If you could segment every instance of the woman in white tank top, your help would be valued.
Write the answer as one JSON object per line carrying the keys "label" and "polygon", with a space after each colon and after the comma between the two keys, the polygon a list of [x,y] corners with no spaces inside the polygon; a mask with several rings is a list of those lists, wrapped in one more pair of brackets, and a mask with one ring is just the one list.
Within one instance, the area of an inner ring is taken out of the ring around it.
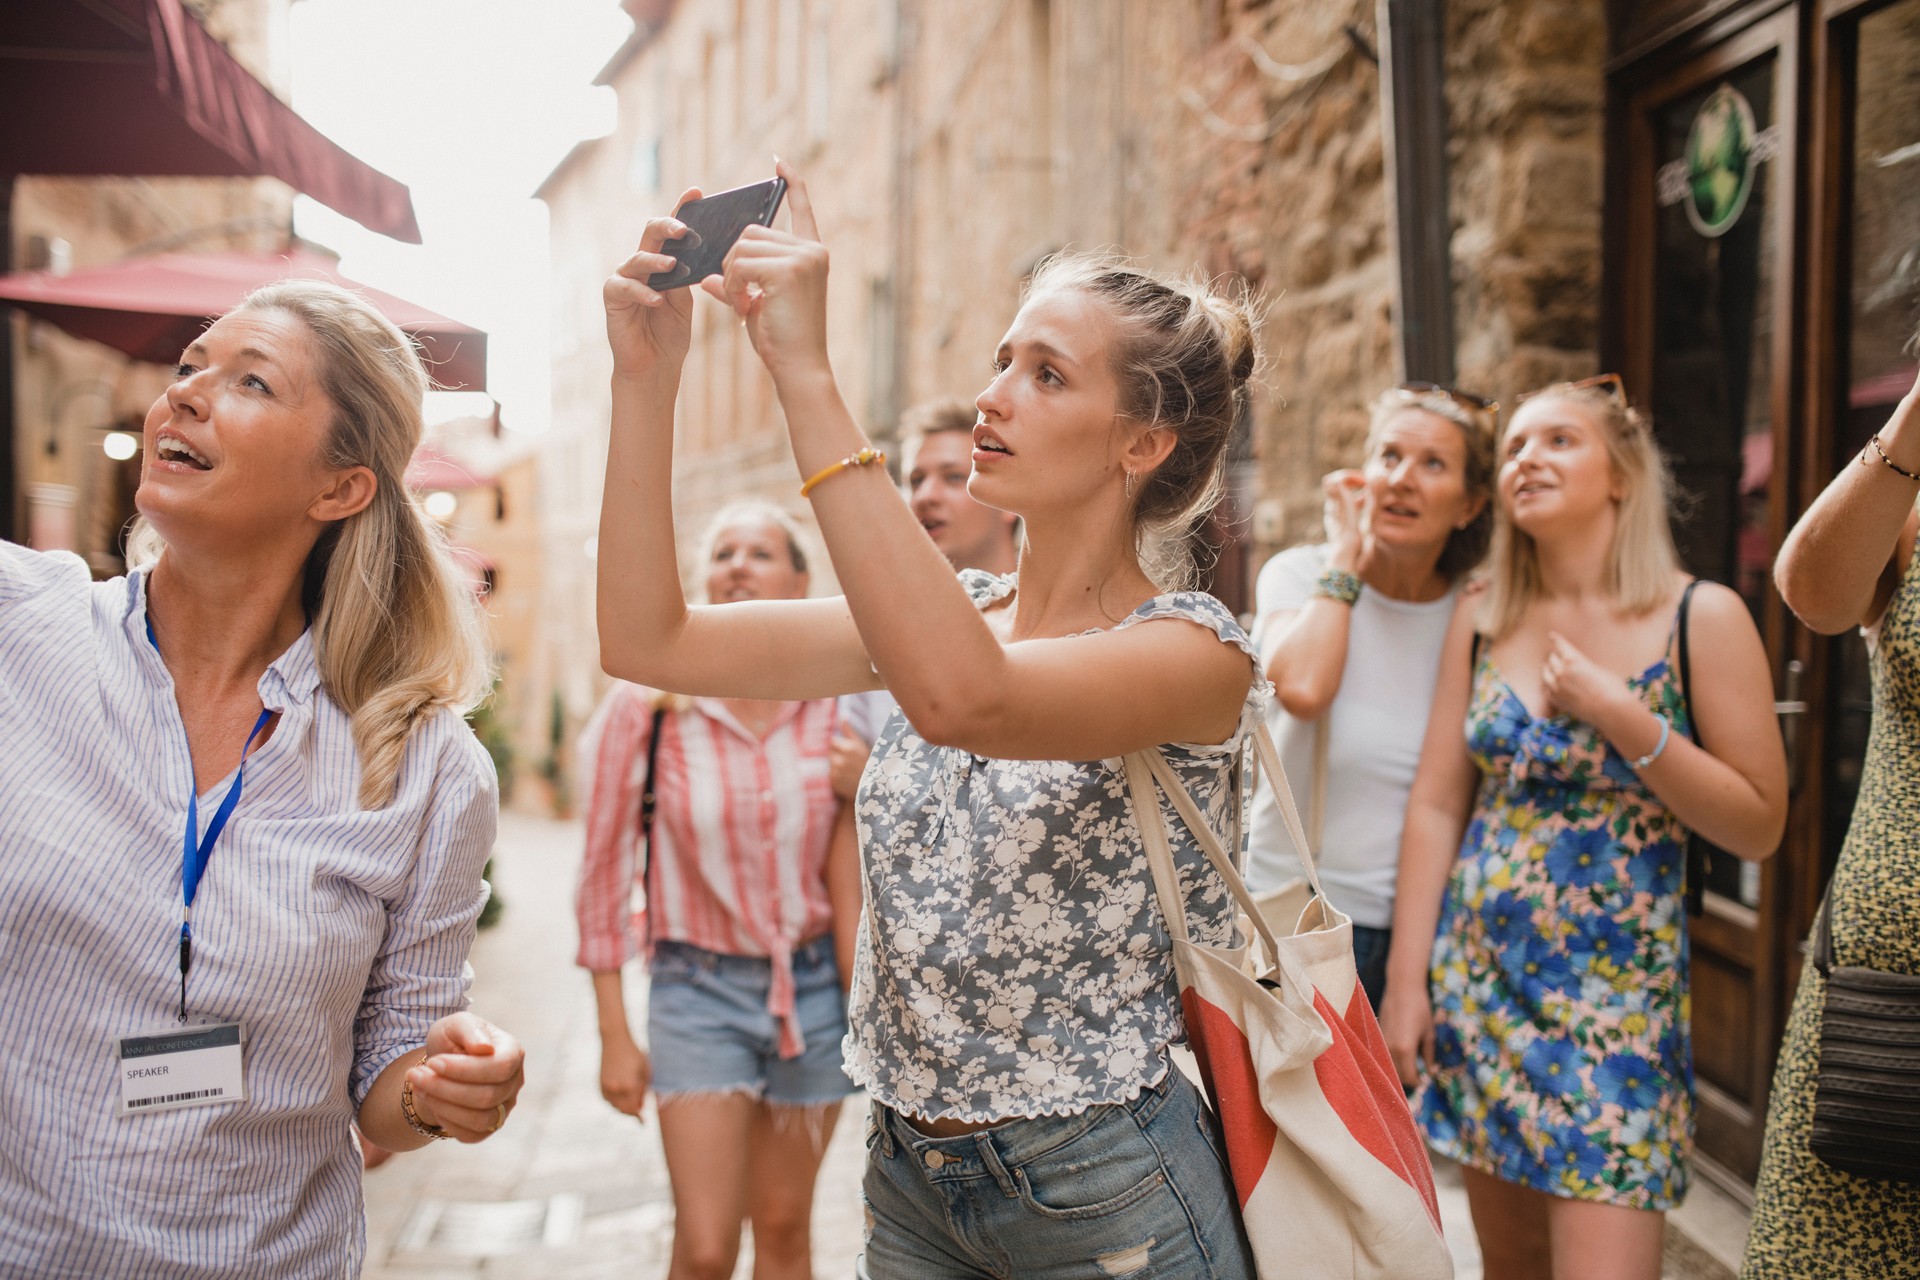
{"label": "woman in white tank top", "polygon": [[[1363,986],[1377,1008],[1382,1000],[1402,824],[1437,678],[1439,657],[1459,585],[1484,556],[1490,533],[1496,406],[1476,397],[1426,383],[1390,389],[1374,402],[1365,464],[1324,478],[1326,542],[1289,548],[1270,559],[1258,576],[1255,636],[1263,666],[1279,695],[1267,714],[1290,778],[1313,780],[1303,800],[1323,882],[1338,907],[1353,917],[1356,956]],[[1274,797],[1262,786],[1253,803],[1247,877],[1256,892],[1276,888],[1298,870]]]}

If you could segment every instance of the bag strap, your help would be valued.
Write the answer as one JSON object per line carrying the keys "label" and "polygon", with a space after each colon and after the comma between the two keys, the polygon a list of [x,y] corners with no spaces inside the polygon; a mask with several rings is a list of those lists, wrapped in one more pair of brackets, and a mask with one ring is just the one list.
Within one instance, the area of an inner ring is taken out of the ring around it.
{"label": "bag strap", "polygon": [[667,713],[666,707],[662,705],[653,709],[641,789],[638,827],[642,859],[640,873],[644,880],[651,860],[651,837],[657,806],[657,797],[654,785],[657,758],[663,723]]}
{"label": "bag strap", "polygon": [[1309,852],[1310,847],[1279,752],[1267,727],[1262,723],[1256,723],[1253,739],[1256,757],[1277,803],[1285,826],[1315,897],[1325,897],[1317,869],[1317,850]]}
{"label": "bag strap", "polygon": [[1157,801],[1156,784],[1167,794],[1264,945],[1270,957],[1278,958],[1277,943],[1254,899],[1187,792],[1158,748],[1124,756],[1123,765],[1136,822],[1140,831],[1157,897],[1170,936],[1178,942],[1191,942],[1191,934],[1170,845],[1168,823]]}
{"label": "bag strap", "polygon": [[1832,898],[1832,877],[1830,877],[1820,905],[1813,941],[1811,958],[1816,971],[1825,979],[1830,977],[1833,963],[1831,932]]}
{"label": "bag strap", "polygon": [[[1142,836],[1161,909],[1171,936],[1180,941],[1192,941],[1186,921],[1184,896],[1180,893],[1164,815],[1156,799],[1155,784],[1164,791],[1272,957],[1278,959],[1277,944],[1263,913],[1192,798],[1159,748],[1153,748],[1127,755],[1122,761],[1137,823]],[[1253,736],[1256,757],[1276,800],[1316,902],[1324,903],[1325,896],[1280,756],[1265,723],[1256,723]]]}
{"label": "bag strap", "polygon": [[1698,744],[1703,745],[1698,722],[1694,714],[1691,696],[1689,627],[1690,602],[1695,590],[1701,581],[1696,577],[1690,581],[1684,590],[1678,608],[1676,627],[1676,643],[1678,650],[1678,669],[1683,705],[1687,713],[1693,739]]}
{"label": "bag strap", "polygon": [[1330,744],[1330,722],[1332,710],[1330,705],[1314,724],[1314,740],[1307,834],[1311,842],[1309,848],[1312,859],[1317,861],[1324,851],[1324,832],[1328,799]]}
{"label": "bag strap", "polygon": [[[1684,589],[1678,608],[1675,637],[1682,704],[1686,712],[1693,741],[1704,748],[1704,742],[1691,699],[1689,620],[1691,599],[1701,580],[1693,578]],[[1684,893],[1687,915],[1697,917],[1704,915],[1704,896],[1708,870],[1709,856],[1705,842],[1695,835],[1686,843]]]}

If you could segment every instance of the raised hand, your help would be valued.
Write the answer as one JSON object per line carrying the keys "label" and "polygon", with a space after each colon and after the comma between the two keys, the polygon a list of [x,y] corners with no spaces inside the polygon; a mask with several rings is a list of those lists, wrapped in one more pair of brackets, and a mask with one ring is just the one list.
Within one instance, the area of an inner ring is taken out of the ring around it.
{"label": "raised hand", "polygon": [[787,232],[767,227],[749,226],[729,253],[722,274],[708,277],[700,285],[713,297],[725,303],[741,317],[756,352],[776,381],[813,374],[830,374],[826,337],[826,290],[829,256],[821,240],[805,183],[786,162],[776,162],[776,173],[787,180],[793,231]]}
{"label": "raised hand", "polygon": [[1375,496],[1362,471],[1348,469],[1331,472],[1323,478],[1323,525],[1328,543],[1328,564],[1332,568],[1359,573],[1372,553],[1372,515]]}
{"label": "raised hand", "polygon": [[[692,300],[690,289],[656,291],[645,284],[650,275],[673,266],[676,260],[661,251],[667,241],[681,238],[689,231],[676,217],[653,218],[646,223],[637,250],[618,266],[602,287],[609,342],[617,376],[637,377],[663,370],[676,371],[690,348]],[[701,196],[698,187],[684,191],[674,210]]]}

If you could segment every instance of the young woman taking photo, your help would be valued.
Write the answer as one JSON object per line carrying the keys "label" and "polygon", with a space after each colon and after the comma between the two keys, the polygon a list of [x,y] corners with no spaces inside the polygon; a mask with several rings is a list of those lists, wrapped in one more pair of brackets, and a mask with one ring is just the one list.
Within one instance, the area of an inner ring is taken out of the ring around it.
{"label": "young woman taking photo", "polygon": [[[1679,568],[1667,522],[1668,480],[1650,427],[1612,377],[1549,387],[1520,403],[1501,440],[1497,514],[1486,592],[1462,600],[1442,655],[1440,681],[1406,820],[1382,1028],[1406,1083],[1425,1082],[1415,1104],[1431,1144],[1461,1163],[1489,1280],[1658,1280],[1664,1214],[1684,1197],[1693,1125],[1683,876],[1689,830],[1744,858],[1770,856],[1783,832],[1787,801],[1784,750],[1772,717],[1768,659],[1743,601],[1724,586],[1691,583]],[[1680,610],[1689,609],[1692,688],[1680,686]]]}
{"label": "young woman taking photo", "polygon": [[[1244,1278],[1252,1272],[1216,1130],[1197,1092],[1165,1054],[1184,1035],[1168,942],[1117,757],[1161,745],[1197,801],[1226,828],[1233,762],[1258,713],[1252,649],[1227,610],[1208,596],[1164,589],[1142,557],[1209,509],[1254,353],[1246,307],[1118,263],[1066,258],[1042,268],[993,359],[975,430],[973,496],[1024,518],[1028,538],[1016,575],[955,574],[912,515],[840,398],[826,354],[826,261],[804,185],[786,168],[795,232],[750,228],[706,290],[735,309],[773,380],[844,597],[689,609],[677,574],[671,497],[673,410],[690,331],[690,292],[655,293],[644,285],[681,224],[657,218],[604,290],[616,372],[598,591],[603,659],[611,673],[659,688],[710,696],[806,700],[886,686],[902,706],[876,744],[857,805],[873,920],[860,948],[850,1012],[849,1071],[875,1098],[865,1192],[872,1219],[864,1263],[874,1280],[1037,1273],[1101,1275],[1096,1258],[1136,1260],[1139,1275]],[[1195,933],[1223,943],[1233,929],[1230,897],[1179,824],[1175,851]]]}

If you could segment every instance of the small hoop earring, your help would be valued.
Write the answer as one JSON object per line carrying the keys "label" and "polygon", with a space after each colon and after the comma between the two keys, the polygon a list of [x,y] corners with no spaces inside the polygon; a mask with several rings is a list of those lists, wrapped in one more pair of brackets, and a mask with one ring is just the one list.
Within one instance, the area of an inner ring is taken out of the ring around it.
{"label": "small hoop earring", "polygon": [[1124,471],[1124,489],[1125,495],[1129,500],[1133,497],[1136,477],[1134,473],[1130,471]]}

